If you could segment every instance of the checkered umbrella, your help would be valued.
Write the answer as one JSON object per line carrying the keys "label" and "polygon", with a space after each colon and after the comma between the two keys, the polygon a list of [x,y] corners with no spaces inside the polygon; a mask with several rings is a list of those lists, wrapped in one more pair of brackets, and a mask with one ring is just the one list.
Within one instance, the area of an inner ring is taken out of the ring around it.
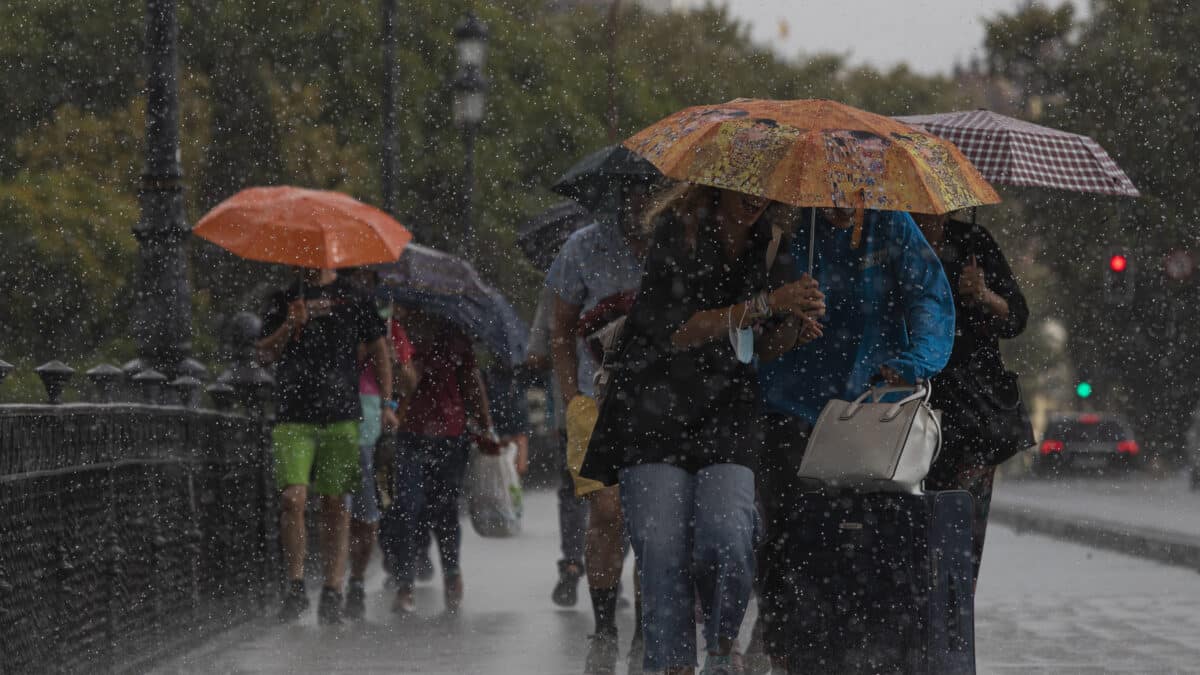
{"label": "checkered umbrella", "polygon": [[938,114],[896,117],[899,121],[917,127],[954,143],[989,182],[1016,186],[1053,188],[1071,191],[1130,197],[1138,197],[1140,193],[1127,176],[1100,145],[1088,137],[1033,124],[985,110],[973,110]]}

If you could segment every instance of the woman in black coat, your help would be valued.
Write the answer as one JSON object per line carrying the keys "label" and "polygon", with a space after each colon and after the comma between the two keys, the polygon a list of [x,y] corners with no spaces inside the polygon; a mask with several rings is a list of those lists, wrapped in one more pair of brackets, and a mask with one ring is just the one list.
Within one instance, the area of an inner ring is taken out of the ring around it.
{"label": "woman in black coat", "polygon": [[1015,452],[999,453],[998,448],[1006,444],[996,436],[996,429],[983,428],[977,421],[985,412],[972,405],[970,391],[985,389],[1002,398],[1010,399],[1016,396],[1015,376],[1004,367],[998,340],[1015,338],[1025,330],[1029,312],[1025,299],[1003,253],[988,231],[980,225],[951,220],[945,215],[937,216],[913,214],[922,231],[938,255],[953,290],[956,313],[956,332],[953,350],[948,364],[933,381],[933,405],[943,413],[943,440],[942,449],[926,481],[926,488],[933,490],[962,489],[971,492],[974,502],[973,555],[977,580],[982,554],[996,465]]}
{"label": "woman in black coat", "polygon": [[650,213],[655,231],[639,293],[626,318],[613,353],[604,364],[611,374],[581,473],[608,486],[619,482],[622,506],[641,581],[646,671],[687,674],[696,666],[694,602],[698,596],[703,613],[709,667],[727,666],[751,591],[754,567],[752,540],[755,522],[754,475],[760,450],[757,378],[752,356],[781,352],[821,332],[815,318],[824,312],[823,297],[810,276],[792,282],[771,273],[792,268],[790,263],[775,264],[775,253],[791,249],[761,216],[768,200],[710,187],[686,185],[667,193]]}

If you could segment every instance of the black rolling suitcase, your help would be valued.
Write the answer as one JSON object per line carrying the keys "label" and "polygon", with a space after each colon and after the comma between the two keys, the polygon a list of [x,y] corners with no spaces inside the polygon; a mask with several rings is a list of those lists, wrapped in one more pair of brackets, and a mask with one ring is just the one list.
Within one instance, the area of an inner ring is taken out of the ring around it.
{"label": "black rolling suitcase", "polygon": [[796,508],[788,514],[785,534],[774,543],[780,596],[779,616],[790,673],[974,673],[973,574],[971,546],[972,500],[966,491],[948,491],[916,495],[897,493],[813,493],[796,496]]}

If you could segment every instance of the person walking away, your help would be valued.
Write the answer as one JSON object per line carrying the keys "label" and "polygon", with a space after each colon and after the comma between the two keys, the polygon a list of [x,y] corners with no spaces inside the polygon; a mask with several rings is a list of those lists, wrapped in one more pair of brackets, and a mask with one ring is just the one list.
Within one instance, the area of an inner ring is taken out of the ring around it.
{"label": "person walking away", "polygon": [[1011,446],[1006,456],[996,456],[997,448],[1004,443],[970,420],[989,411],[971,410],[972,398],[955,396],[963,387],[996,391],[1012,386],[1016,378],[1005,369],[998,340],[1015,338],[1025,330],[1029,313],[1027,303],[1000,247],[984,227],[952,220],[947,216],[914,214],[914,218],[938,255],[953,291],[956,313],[956,336],[948,364],[933,380],[933,407],[942,411],[943,444],[926,482],[929,490],[963,489],[971,493],[974,507],[973,546],[974,580],[978,580],[997,461],[1002,461],[1015,452]]}
{"label": "person walking away", "polygon": [[[826,303],[822,337],[801,345],[760,368],[765,446],[757,483],[766,521],[766,535],[759,551],[760,619],[763,623],[763,649],[782,672],[786,647],[780,633],[782,617],[780,575],[773,553],[779,550],[786,532],[784,515],[794,510],[793,498],[807,488],[796,477],[810,430],[827,401],[836,398],[851,400],[864,393],[876,377],[893,384],[910,384],[933,377],[947,363],[953,342],[955,314],[950,286],[936,255],[911,217],[904,212],[865,211],[860,241],[855,241],[853,209],[817,209],[814,273]],[[808,236],[796,236],[791,245],[796,274],[807,272]],[[799,218],[802,227],[811,227],[811,211],[801,208]]]}
{"label": "person walking away", "polygon": [[[416,388],[417,377],[412,364],[413,349],[402,326],[393,317],[393,304],[389,301],[376,299],[377,311],[388,327],[388,355],[392,365],[394,398],[384,400],[380,394],[375,364],[369,359],[364,359],[359,382],[359,393],[363,414],[359,429],[359,439],[361,482],[359,488],[349,496],[350,525],[349,536],[349,577],[346,589],[345,616],[357,620],[365,616],[365,573],[377,540],[381,515],[375,468],[377,444],[382,434],[382,411],[385,406],[401,417],[400,403]],[[353,272],[353,279],[373,296],[378,283],[378,273],[368,268],[359,268]]]}
{"label": "person walking away", "polygon": [[[556,294],[551,337],[551,354],[567,425],[568,465],[578,496],[588,498],[589,520],[585,543],[585,566],[595,622],[585,672],[597,674],[613,673],[619,653],[615,618],[624,554],[624,532],[618,488],[580,477],[579,471],[597,413],[593,381],[597,364],[577,336],[577,327],[581,315],[609,296],[638,288],[641,275],[641,261],[648,242],[639,217],[648,203],[651,187],[649,183],[634,183],[622,187],[623,202],[617,214],[599,215],[596,222],[573,233],[563,246],[547,274],[546,286]],[[638,632],[630,651],[637,651]]]}
{"label": "person walking away", "polygon": [[[302,270],[302,280],[270,295],[264,311],[262,336],[257,345],[260,362],[275,365],[277,422],[272,431],[276,483],[281,491],[281,535],[288,585],[277,617],[284,622],[295,622],[309,606],[304,579],[306,547],[305,509],[310,481],[321,498],[320,550],[323,563],[324,582],[317,613],[322,625],[342,622],[342,588],[347,556],[347,514],[345,496],[357,489],[360,483],[358,423],[362,413],[358,391],[360,346],[374,363],[380,396],[392,398],[392,375],[383,322],[366,292],[333,270]],[[393,410],[381,412],[382,426],[391,429],[398,423]]]}
{"label": "person walking away", "polygon": [[578,583],[584,573],[584,544],[588,518],[587,500],[576,495],[574,482],[569,471],[566,453],[567,444],[563,398],[553,371],[550,349],[550,335],[556,295],[549,287],[543,286],[531,326],[527,348],[528,356],[526,364],[529,371],[546,374],[548,419],[556,442],[556,458],[559,468],[559,487],[557,491],[560,550],[562,557],[557,563],[558,577],[551,594],[552,602],[561,607],[574,607],[577,602]]}
{"label": "person walking away", "polygon": [[382,542],[391,561],[397,589],[392,611],[410,615],[415,609],[413,594],[417,561],[425,544],[426,531],[431,529],[439,551],[444,583],[444,600],[447,613],[458,612],[463,596],[463,580],[460,566],[461,536],[458,507],[468,459],[470,433],[495,436],[485,391],[471,343],[463,333],[442,319],[417,311],[409,312],[405,322],[414,350],[413,359],[421,378],[407,408],[397,439],[394,469],[393,523]]}
{"label": "person walking away", "polygon": [[[761,439],[756,428],[758,397],[753,326],[776,314],[788,316],[760,337],[761,343],[774,343],[779,332],[791,332],[791,343],[817,336],[824,303],[811,277],[770,287],[768,263],[774,263],[782,234],[761,218],[769,200],[726,190],[684,184],[664,195],[661,206],[649,212],[657,227],[640,289],[615,347],[610,383],[582,469],[583,476],[606,484],[619,480],[622,505],[642,582],[645,671],[694,673],[696,656],[694,606],[698,595],[708,652],[703,673],[733,673],[732,651],[751,595],[754,570],[753,542],[757,516],[754,479]],[[810,329],[802,332],[792,327],[798,321]]]}

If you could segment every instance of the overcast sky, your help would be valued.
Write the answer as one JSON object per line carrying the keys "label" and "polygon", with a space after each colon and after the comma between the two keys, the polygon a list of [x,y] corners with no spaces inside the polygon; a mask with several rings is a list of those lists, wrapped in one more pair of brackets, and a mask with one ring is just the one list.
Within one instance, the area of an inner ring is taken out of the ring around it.
{"label": "overcast sky", "polygon": [[[982,55],[983,19],[1019,7],[1024,0],[725,0],[735,16],[750,23],[755,38],[774,47],[786,56],[793,57],[800,53],[829,52],[849,54],[852,64],[865,63],[884,69],[906,61],[916,71],[928,74],[950,71],[956,61],[966,61],[973,55]],[[787,24],[787,38],[781,38],[781,20]],[[1058,7],[1064,0],[1049,0],[1045,4]],[[1077,0],[1074,4],[1079,7],[1085,3]]]}

